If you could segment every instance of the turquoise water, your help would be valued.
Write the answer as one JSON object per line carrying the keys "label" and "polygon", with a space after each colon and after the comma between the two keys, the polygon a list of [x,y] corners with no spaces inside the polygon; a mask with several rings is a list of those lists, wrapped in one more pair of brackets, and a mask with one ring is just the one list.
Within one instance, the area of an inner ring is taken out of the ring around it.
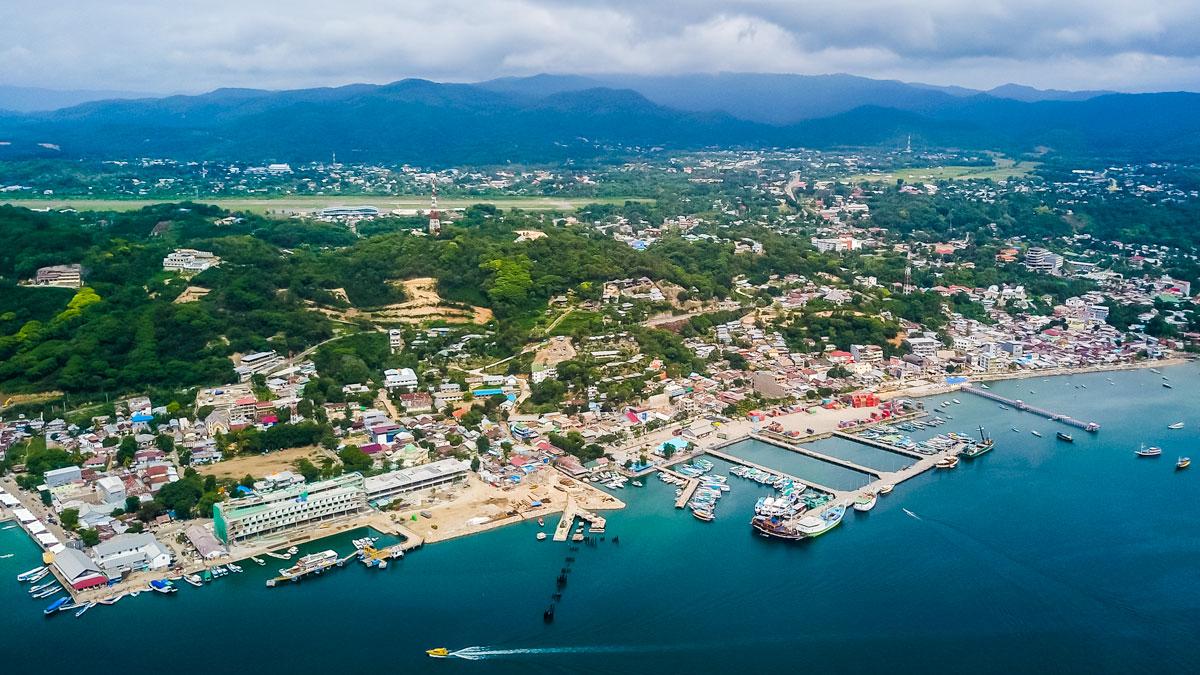
{"label": "turquoise water", "polygon": [[873,476],[755,439],[747,439],[724,448],[722,452],[784,472],[801,479],[812,481],[820,485],[838,490],[850,490],[864,486],[876,479]]}
{"label": "turquoise water", "polygon": [[[535,541],[536,523],[526,523],[424,548],[383,572],[353,566],[290,588],[265,589],[268,570],[254,566],[199,590],[186,585],[174,596],[146,595],[95,608],[79,619],[65,613],[46,620],[13,576],[37,564],[36,547],[18,530],[0,531],[0,569],[0,668],[7,673],[43,672],[48,663],[88,664],[91,657],[140,664],[169,664],[170,673],[254,672],[643,673],[783,672],[823,668],[839,673],[1198,672],[1200,659],[1193,641],[1200,628],[1200,467],[1177,474],[1171,469],[1181,451],[1200,459],[1200,368],[1187,366],[1168,370],[1176,389],[1162,389],[1158,376],[1144,371],[1110,375],[1120,386],[1109,386],[1103,373],[1069,380],[1088,389],[1040,379],[998,384],[992,389],[1102,422],[1104,430],[1094,435],[1077,432],[1074,445],[1054,441],[1054,424],[963,394],[946,429],[969,430],[982,421],[998,439],[998,449],[953,471],[930,472],[900,486],[868,514],[850,513],[842,526],[815,541],[791,544],[754,537],[747,523],[754,500],[768,490],[731,476],[732,491],[717,506],[717,521],[705,524],[672,507],[673,490],[656,480],[618,492],[630,508],[609,514],[610,541],[569,554],[566,545]],[[576,556],[554,625],[545,626],[541,617],[567,555]],[[488,646],[502,652],[476,661],[427,659],[424,649]],[[1166,450],[1158,460],[1138,460],[1131,453],[1143,439]],[[349,551],[349,536],[321,544]],[[1167,423],[1186,421],[1182,431],[1167,431]]]}

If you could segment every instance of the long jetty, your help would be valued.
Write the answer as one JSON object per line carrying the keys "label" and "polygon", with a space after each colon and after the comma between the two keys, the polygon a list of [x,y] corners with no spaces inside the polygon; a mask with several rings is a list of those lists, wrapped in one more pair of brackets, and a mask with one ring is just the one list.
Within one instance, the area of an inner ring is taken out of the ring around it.
{"label": "long jetty", "polygon": [[919,460],[926,458],[928,456],[921,453],[885,443],[881,441],[847,433],[840,431],[834,431],[833,436],[839,438],[870,446]]}
{"label": "long jetty", "polygon": [[1090,432],[1096,432],[1101,428],[1097,422],[1086,422],[1036,406],[1032,406],[1019,399],[1011,399],[980,388],[968,385],[964,385],[961,390],[990,400],[1009,405],[1018,410],[1034,413],[1056,422],[1060,422]]}
{"label": "long jetty", "polygon": [[839,458],[823,454],[802,446],[789,443],[770,436],[752,434],[752,438],[771,445],[844,468],[878,478],[879,470],[867,467]]}
{"label": "long jetty", "polygon": [[753,468],[787,478],[796,483],[802,484],[812,488],[838,496],[842,495],[848,491],[839,490],[787,474],[777,469],[763,465],[717,450],[710,448],[705,453],[719,458],[731,463]]}

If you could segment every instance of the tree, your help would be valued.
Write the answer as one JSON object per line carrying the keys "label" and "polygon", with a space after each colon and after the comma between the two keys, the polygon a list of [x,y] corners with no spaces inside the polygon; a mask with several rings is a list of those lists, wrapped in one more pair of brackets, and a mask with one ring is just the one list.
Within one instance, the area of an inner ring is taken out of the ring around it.
{"label": "tree", "polygon": [[125,505],[124,509],[126,513],[136,514],[141,505],[141,500],[136,496],[128,496],[125,500]]}
{"label": "tree", "polygon": [[92,547],[98,545],[100,542],[100,536],[98,531],[94,529],[84,529],[79,532],[81,541],[85,546]]}
{"label": "tree", "polygon": [[158,449],[165,453],[169,453],[174,450],[175,442],[172,436],[165,434],[158,434],[155,439],[155,444]]}
{"label": "tree", "polygon": [[488,452],[490,449],[490,441],[486,436],[481,435],[476,438],[475,444],[477,451],[481,454]]}
{"label": "tree", "polygon": [[338,456],[347,472],[352,472],[357,471],[361,473],[365,473],[371,469],[373,465],[372,458],[356,446],[350,445],[339,451]]}
{"label": "tree", "polygon": [[74,530],[78,528],[79,524],[79,510],[74,508],[69,508],[61,511],[59,515],[62,526],[68,530]]}
{"label": "tree", "polygon": [[471,461],[470,466],[471,471],[478,472],[480,467],[481,463],[479,456],[474,456]]}
{"label": "tree", "polygon": [[307,482],[315,482],[320,478],[321,472],[311,461],[306,458],[300,458],[295,465],[298,472],[304,477]]}
{"label": "tree", "polygon": [[117,462],[124,466],[129,466],[133,461],[134,456],[137,451],[137,444],[135,439],[131,436],[124,436],[120,442],[116,456]]}

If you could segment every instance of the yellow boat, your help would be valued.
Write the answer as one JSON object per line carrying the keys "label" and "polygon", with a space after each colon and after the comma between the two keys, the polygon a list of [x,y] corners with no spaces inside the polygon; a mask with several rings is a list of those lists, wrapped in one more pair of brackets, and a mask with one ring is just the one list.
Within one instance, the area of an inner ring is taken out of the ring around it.
{"label": "yellow boat", "polygon": [[433,649],[427,650],[427,655],[433,658],[445,658],[449,656],[449,651],[445,648],[437,648]]}

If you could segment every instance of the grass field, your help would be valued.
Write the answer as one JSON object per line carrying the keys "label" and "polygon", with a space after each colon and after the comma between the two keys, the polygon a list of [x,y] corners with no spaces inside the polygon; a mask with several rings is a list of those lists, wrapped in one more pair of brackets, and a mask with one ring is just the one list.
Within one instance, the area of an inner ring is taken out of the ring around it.
{"label": "grass field", "polygon": [[[228,210],[262,213],[281,213],[304,212],[332,206],[372,205],[386,211],[394,209],[409,210],[428,209],[429,197],[413,196],[388,196],[346,195],[342,196],[302,196],[247,198],[202,198],[195,201],[217,205]],[[451,209],[482,203],[493,204],[501,209],[516,208],[528,210],[554,210],[571,211],[591,203],[610,204],[622,204],[626,201],[651,202],[655,200],[634,197],[574,198],[530,197],[482,197],[460,198],[439,198],[439,207]],[[72,198],[50,199],[0,199],[0,203],[34,209],[57,208],[73,208],[78,210],[119,211],[135,210],[149,205],[184,201],[184,198],[168,199],[116,199]]]}
{"label": "grass field", "polygon": [[1011,159],[997,157],[994,166],[986,167],[953,165],[936,167],[908,168],[892,172],[859,174],[842,179],[842,182],[856,183],[867,182],[892,182],[901,178],[908,182],[933,182],[941,180],[1004,180],[1010,177],[1020,177],[1032,172],[1039,164],[1035,162],[1017,162]]}

